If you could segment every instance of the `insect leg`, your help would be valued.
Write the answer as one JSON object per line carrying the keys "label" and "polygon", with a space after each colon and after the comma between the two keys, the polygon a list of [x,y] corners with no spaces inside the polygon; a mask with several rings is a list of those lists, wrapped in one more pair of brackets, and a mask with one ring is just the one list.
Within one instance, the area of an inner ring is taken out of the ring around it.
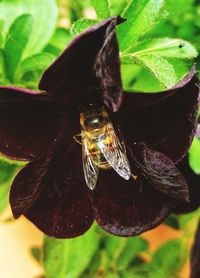
{"label": "insect leg", "polygon": [[74,134],[73,138],[78,144],[82,145],[82,134],[80,133],[75,135]]}

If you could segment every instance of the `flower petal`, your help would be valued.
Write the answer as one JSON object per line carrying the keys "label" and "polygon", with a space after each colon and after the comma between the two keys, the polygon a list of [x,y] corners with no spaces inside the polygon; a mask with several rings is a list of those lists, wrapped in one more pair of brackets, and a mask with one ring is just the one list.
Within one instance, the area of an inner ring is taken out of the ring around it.
{"label": "flower petal", "polygon": [[104,229],[110,233],[120,236],[130,236],[137,235],[148,230],[149,230],[158,225],[170,214],[175,204],[170,198],[154,189],[147,181],[138,177],[136,181],[133,179],[126,181],[121,178],[113,171],[104,171],[104,173],[100,173],[97,188],[91,197],[97,223]]}
{"label": "flower petal", "polygon": [[50,150],[50,154],[47,155],[46,158],[40,158],[30,163],[18,174],[13,183],[10,196],[11,206],[15,217],[19,217],[22,213],[40,229],[46,234],[58,238],[68,238],[80,235],[86,231],[91,225],[93,221],[93,213],[87,191],[88,190],[84,182],[81,158],[81,148],[77,144],[72,142],[73,138],[70,142],[62,142],[56,145],[56,152]]}
{"label": "flower petal", "polygon": [[[194,76],[188,83],[182,82],[176,86],[179,88],[174,90],[161,93],[156,96],[156,94],[141,94],[141,100],[138,94],[129,94],[128,100],[125,101],[121,111],[116,116],[119,123],[124,140],[126,139],[130,142],[145,142],[150,148],[163,153],[175,162],[179,161],[186,153],[191,143],[192,139],[195,134],[197,123],[197,117],[199,94],[198,79]],[[134,102],[138,104],[139,110],[135,110],[137,106],[133,105],[133,110],[131,110],[131,106]],[[185,80],[191,79],[191,72],[188,76]],[[182,84],[186,84],[182,87],[180,87]]]}
{"label": "flower petal", "polygon": [[39,93],[29,90],[10,87],[0,87],[0,152],[8,157],[19,160],[31,160],[44,151],[56,140],[56,137],[61,125],[63,115],[61,113],[60,106],[53,103],[48,96],[43,93]]}
{"label": "flower petal", "polygon": [[124,20],[119,17],[111,17],[93,26],[82,33],[75,38],[61,55],[44,73],[39,84],[39,89],[48,91],[53,94],[55,97],[64,99],[71,103],[76,102],[81,103],[86,98],[92,101],[101,100],[114,112],[118,110],[122,100],[122,90],[120,72],[119,53],[115,30],[116,25],[124,21]]}
{"label": "flower petal", "polygon": [[161,153],[153,150],[148,149],[146,145],[141,143],[142,144],[136,145],[132,148],[132,153],[133,159],[138,167],[141,171],[141,173],[156,189],[170,197],[189,202],[189,190],[185,179],[179,170],[170,159]]}
{"label": "flower petal", "polygon": [[188,203],[182,204],[177,207],[174,212],[177,213],[184,213],[191,212],[197,209],[200,205],[200,175],[195,174],[192,170],[189,165],[188,157],[187,156],[180,162],[179,162],[177,167],[179,168],[179,169],[183,174],[188,184],[189,189],[189,193],[190,203]]}
{"label": "flower petal", "polygon": [[10,202],[14,218],[18,218],[27,211],[40,195],[45,183],[40,182],[46,177],[50,161],[49,159],[43,156],[42,158],[33,161],[28,164],[18,173],[13,182],[10,192]]}
{"label": "flower petal", "polygon": [[48,100],[48,94],[45,92],[39,92],[23,88],[16,87],[12,86],[0,86],[0,106],[1,106],[8,103],[14,103],[27,101],[36,100],[34,99],[43,100]]}

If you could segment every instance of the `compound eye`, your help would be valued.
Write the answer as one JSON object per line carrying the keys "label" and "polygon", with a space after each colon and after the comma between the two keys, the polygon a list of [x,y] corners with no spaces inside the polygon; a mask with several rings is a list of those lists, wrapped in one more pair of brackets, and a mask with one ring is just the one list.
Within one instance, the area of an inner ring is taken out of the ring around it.
{"label": "compound eye", "polygon": [[85,119],[84,124],[85,127],[91,129],[95,129],[103,127],[106,123],[105,118],[103,116],[99,116],[99,115],[95,117],[92,117]]}
{"label": "compound eye", "polygon": [[100,124],[101,122],[100,118],[94,118],[91,122],[92,127],[93,126],[96,126]]}
{"label": "compound eye", "polygon": [[91,128],[98,127],[100,123],[99,120],[100,119],[96,117],[96,118],[91,117],[91,118],[86,119],[84,122],[85,127],[90,127]]}

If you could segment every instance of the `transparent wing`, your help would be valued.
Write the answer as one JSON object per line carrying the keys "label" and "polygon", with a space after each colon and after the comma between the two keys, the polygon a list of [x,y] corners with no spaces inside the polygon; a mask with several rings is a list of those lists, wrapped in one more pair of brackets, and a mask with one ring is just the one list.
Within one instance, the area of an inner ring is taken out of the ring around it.
{"label": "transparent wing", "polygon": [[101,151],[105,158],[113,169],[123,178],[126,180],[130,179],[131,173],[130,167],[126,153],[125,147],[122,146],[117,136],[111,123],[109,123],[107,129],[105,136],[105,138],[110,138],[109,142],[107,145],[103,139],[99,144],[99,147]]}
{"label": "transparent wing", "polygon": [[92,161],[87,150],[87,148],[85,144],[83,142],[82,147],[82,155],[83,167],[85,180],[87,185],[90,190],[94,190],[95,186],[96,186],[99,170],[99,169]]}

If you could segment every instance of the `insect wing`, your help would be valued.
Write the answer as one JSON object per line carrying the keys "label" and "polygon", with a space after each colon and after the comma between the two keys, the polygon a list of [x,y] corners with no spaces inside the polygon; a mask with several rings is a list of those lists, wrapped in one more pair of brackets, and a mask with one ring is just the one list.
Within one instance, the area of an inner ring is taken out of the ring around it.
{"label": "insect wing", "polygon": [[128,160],[126,154],[125,150],[119,141],[119,140],[116,134],[112,125],[113,124],[108,124],[108,127],[104,138],[109,137],[111,138],[109,144],[104,143],[102,139],[102,141],[99,145],[101,151],[105,158],[113,169],[123,178],[127,180],[131,177],[131,172]]}
{"label": "insect wing", "polygon": [[82,148],[82,157],[83,165],[84,175],[86,183],[90,190],[93,190],[95,188],[97,181],[99,170],[97,166],[93,163],[88,151],[87,148],[86,144],[83,141]]}

